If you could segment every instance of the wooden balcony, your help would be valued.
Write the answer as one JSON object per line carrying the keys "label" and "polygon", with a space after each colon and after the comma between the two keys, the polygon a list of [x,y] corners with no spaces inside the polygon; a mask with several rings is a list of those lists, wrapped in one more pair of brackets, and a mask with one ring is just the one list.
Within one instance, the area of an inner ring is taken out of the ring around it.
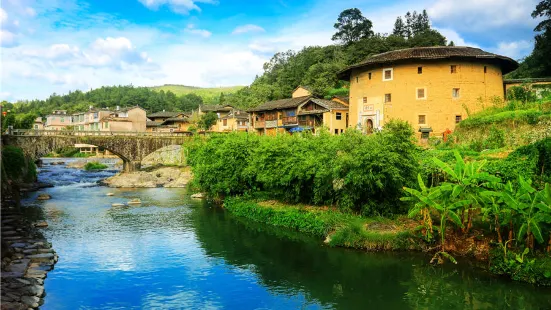
{"label": "wooden balcony", "polygon": [[317,127],[321,126],[321,122],[319,121],[308,119],[306,120],[299,120],[299,122],[298,122],[300,126]]}
{"label": "wooden balcony", "polygon": [[293,124],[297,124],[297,117],[295,116],[289,116],[287,117],[283,117],[282,120],[282,124],[284,125]]}
{"label": "wooden balcony", "polygon": [[266,122],[264,121],[255,121],[254,126],[254,128],[265,128]]}

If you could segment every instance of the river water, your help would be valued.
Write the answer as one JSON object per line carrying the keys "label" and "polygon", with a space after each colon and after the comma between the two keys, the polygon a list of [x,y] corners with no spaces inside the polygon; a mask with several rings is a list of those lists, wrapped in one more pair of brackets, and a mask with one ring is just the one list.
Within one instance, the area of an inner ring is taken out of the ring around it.
{"label": "river water", "polygon": [[[284,230],[267,227],[236,218],[202,201],[191,200],[184,189],[112,189],[96,185],[97,181],[115,173],[115,169],[101,172],[89,172],[48,164],[52,160],[45,160],[45,166],[40,169],[39,180],[55,183],[55,187],[43,190],[52,196],[51,200],[36,202],[36,193],[29,194],[24,203],[42,208],[28,208],[30,216],[45,217],[50,226],[43,231],[61,258],[45,282],[46,295],[44,309],[336,309],[551,309],[551,290],[492,277],[462,260],[459,264],[434,267],[427,264],[429,257],[416,253],[368,253],[324,246],[321,241]],[[112,208],[111,203],[124,203],[133,198],[142,199],[142,205],[124,208]],[[112,191],[115,196],[105,196]]]}

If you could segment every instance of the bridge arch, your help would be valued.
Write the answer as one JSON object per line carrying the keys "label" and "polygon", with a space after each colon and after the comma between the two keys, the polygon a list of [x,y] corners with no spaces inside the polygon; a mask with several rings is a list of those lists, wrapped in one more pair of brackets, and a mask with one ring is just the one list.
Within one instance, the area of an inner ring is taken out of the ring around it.
{"label": "bridge arch", "polygon": [[181,145],[188,141],[189,137],[180,134],[164,133],[132,133],[126,132],[122,133],[104,132],[78,132],[19,130],[15,134],[2,136],[2,142],[6,145],[13,145],[21,148],[26,156],[35,160],[55,150],[65,147],[71,147],[78,143],[84,143],[98,146],[108,150],[123,160],[123,167],[124,171],[129,172],[137,170],[141,167],[141,162],[143,158],[157,150],[170,145]]}

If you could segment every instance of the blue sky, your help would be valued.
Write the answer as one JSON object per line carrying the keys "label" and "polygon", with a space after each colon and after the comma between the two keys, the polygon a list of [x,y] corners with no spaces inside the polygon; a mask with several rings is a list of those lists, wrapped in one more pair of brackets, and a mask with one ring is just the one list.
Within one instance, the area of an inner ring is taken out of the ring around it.
{"label": "blue sky", "polygon": [[396,17],[409,11],[427,9],[434,27],[457,45],[474,46],[518,59],[528,55],[533,47],[533,29],[538,22],[529,16],[539,0],[366,0],[362,1],[294,0],[253,1],[215,0],[0,0],[0,21],[1,71],[0,100],[21,100],[47,97],[52,93],[64,93],[76,89],[87,90],[105,85],[119,85],[154,86],[168,83],[210,87],[250,84],[255,76],[262,73],[262,65],[276,52],[290,49],[297,50],[310,45],[329,45],[334,32],[333,25],[339,13],[346,8],[357,7],[373,22],[375,32],[391,32]]}

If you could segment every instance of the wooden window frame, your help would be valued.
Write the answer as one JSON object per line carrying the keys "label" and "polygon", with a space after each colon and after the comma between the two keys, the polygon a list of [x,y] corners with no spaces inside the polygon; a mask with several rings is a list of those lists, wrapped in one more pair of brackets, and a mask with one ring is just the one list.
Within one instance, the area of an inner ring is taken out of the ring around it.
{"label": "wooden window frame", "polygon": [[[392,101],[391,93],[387,93],[386,95],[385,93],[384,99],[384,103],[391,103]],[[387,97],[388,95],[388,99],[387,101]]]}
{"label": "wooden window frame", "polygon": [[452,97],[453,99],[457,99],[461,97],[460,88],[452,88]]}
{"label": "wooden window frame", "polygon": [[[393,68],[383,68],[382,71],[382,81],[392,81],[394,76],[393,72]],[[388,80],[386,77],[386,72],[389,71],[390,71],[390,77]]]}
{"label": "wooden window frame", "polygon": [[457,73],[457,65],[450,65],[450,73],[453,74]]}
{"label": "wooden window frame", "polygon": [[[416,88],[416,90],[415,94],[416,100],[426,100],[428,96],[427,95],[427,88],[425,87],[420,87]],[[423,97],[419,97],[419,90],[421,90],[422,88],[424,96]]]}
{"label": "wooden window frame", "polygon": [[456,124],[461,122],[462,120],[462,115],[456,115],[455,118],[455,122]]}
{"label": "wooden window frame", "polygon": [[419,65],[417,73],[420,74],[424,73],[423,72],[423,68],[424,67],[420,66]]}
{"label": "wooden window frame", "polygon": [[[427,123],[427,119],[426,114],[419,114],[418,117],[418,125],[426,125]],[[423,117],[423,122],[421,122],[421,117]]]}
{"label": "wooden window frame", "polygon": [[336,112],[336,120],[342,120],[342,113],[340,112]]}

